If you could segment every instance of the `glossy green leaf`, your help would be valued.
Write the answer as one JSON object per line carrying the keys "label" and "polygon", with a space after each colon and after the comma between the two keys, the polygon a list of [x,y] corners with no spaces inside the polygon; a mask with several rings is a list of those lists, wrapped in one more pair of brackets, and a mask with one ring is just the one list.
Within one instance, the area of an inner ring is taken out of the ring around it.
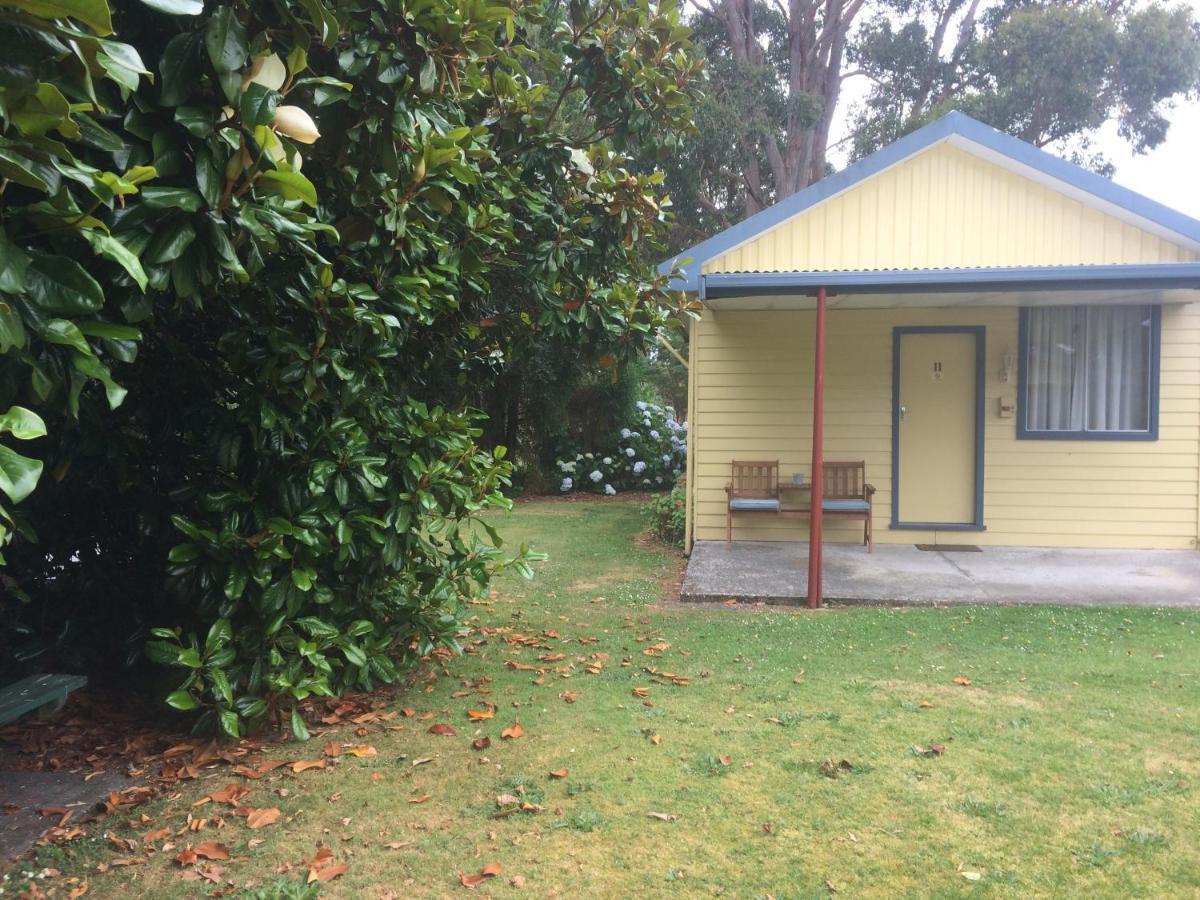
{"label": "glossy green leaf", "polygon": [[98,282],[72,259],[37,252],[31,255],[31,260],[25,274],[27,296],[33,304],[46,313],[61,315],[74,315],[96,313],[102,308],[104,301],[103,293]]}
{"label": "glossy green leaf", "polygon": [[233,4],[221,4],[216,7],[206,26],[204,40],[209,59],[218,73],[228,73],[237,71],[243,68],[249,54],[249,45],[246,31],[237,17],[237,10]]}
{"label": "glossy green leaf", "polygon": [[166,703],[177,710],[186,711],[197,709],[199,705],[195,698],[188,692],[184,690],[177,690],[166,696]]}
{"label": "glossy green leaf", "polygon": [[312,182],[298,172],[281,170],[269,170],[261,173],[256,183],[259,187],[268,192],[278,194],[288,200],[300,200],[311,207],[315,207],[317,203],[316,189]]}
{"label": "glossy green leaf", "polygon": [[74,19],[92,28],[100,37],[112,33],[111,18],[108,3],[104,0],[7,0],[10,5],[44,19]]}
{"label": "glossy green leaf", "polygon": [[138,257],[132,252],[118,239],[104,233],[93,231],[87,231],[83,234],[95,252],[120,264],[133,279],[140,289],[145,290],[147,286],[147,277]]}
{"label": "glossy green leaf", "polygon": [[94,352],[77,325],[73,321],[62,319],[52,319],[47,324],[41,335],[42,339],[50,343],[69,346],[86,355],[93,355]]}
{"label": "glossy green leaf", "polygon": [[251,83],[242,94],[240,104],[240,111],[242,122],[248,127],[270,125],[283,96],[277,91],[271,90],[258,83]]}
{"label": "glossy green leaf", "polygon": [[29,409],[18,406],[12,406],[0,416],[0,433],[9,433],[15,438],[22,440],[30,440],[45,436],[47,432],[45,424],[41,417]]}
{"label": "glossy green leaf", "polygon": [[298,709],[293,709],[291,715],[291,726],[292,732],[296,739],[302,741],[307,741],[310,735],[303,718],[300,714]]}
{"label": "glossy green leaf", "polygon": [[5,445],[0,444],[0,488],[12,503],[20,503],[35,489],[43,469],[43,463],[39,460],[31,459],[20,454]]}

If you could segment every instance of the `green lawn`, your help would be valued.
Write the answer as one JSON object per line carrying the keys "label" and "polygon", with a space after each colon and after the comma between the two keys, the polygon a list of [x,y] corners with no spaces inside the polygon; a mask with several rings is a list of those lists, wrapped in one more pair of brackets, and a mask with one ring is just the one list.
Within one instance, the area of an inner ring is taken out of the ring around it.
{"label": "green lawn", "polygon": [[[286,751],[289,759],[316,757],[327,740],[373,745],[377,757],[340,757],[336,768],[250,780],[246,805],[280,807],[279,823],[253,831],[228,813],[225,827],[172,838],[178,848],[140,865],[95,874],[95,864],[111,856],[97,826],[71,859],[58,850],[43,851],[43,862],[89,878],[89,897],[192,896],[201,891],[170,858],[189,841],[222,840],[235,858],[220,875],[238,886],[300,884],[318,847],[327,846],[349,871],[324,885],[322,897],[462,896],[458,876],[498,862],[503,872],[474,890],[497,896],[999,896],[1197,896],[1200,888],[1200,614],[1175,610],[1030,608],[805,610],[736,607],[686,608],[661,598],[676,562],[636,537],[644,524],[635,504],[599,501],[522,503],[501,526],[512,542],[528,541],[550,555],[533,583],[506,576],[474,620],[476,652],[448,661],[445,675],[396,699],[418,713],[362,737],[345,728]],[[167,825],[179,828],[196,798],[239,779],[220,768],[172,802],[151,804],[147,825],[113,828],[123,838]],[[496,819],[498,794],[543,807]],[[496,704],[495,717],[472,725],[466,711]],[[525,736],[506,741],[500,733],[518,720]],[[435,722],[453,725],[454,737],[428,733]],[[537,646],[505,642],[521,636],[540,639]],[[483,735],[492,741],[485,751],[471,747]],[[647,669],[680,675],[680,685]]]}

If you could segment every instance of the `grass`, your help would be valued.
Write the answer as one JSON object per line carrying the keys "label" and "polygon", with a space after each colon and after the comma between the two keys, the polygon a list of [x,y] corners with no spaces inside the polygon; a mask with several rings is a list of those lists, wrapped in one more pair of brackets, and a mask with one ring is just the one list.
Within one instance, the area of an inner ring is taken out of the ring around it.
{"label": "grass", "polygon": [[[282,808],[280,823],[252,832],[236,819],[189,837],[227,842],[234,857],[222,874],[248,897],[300,896],[306,861],[323,845],[351,868],[321,889],[325,897],[462,896],[457,875],[498,861],[504,872],[475,890],[492,895],[810,897],[830,896],[1196,896],[1200,891],[1200,613],[1174,610],[1049,608],[893,609],[684,608],[660,599],[674,560],[634,539],[643,525],[636,505],[598,502],[523,502],[501,528],[514,545],[526,540],[550,555],[532,583],[505,577],[471,623],[490,632],[474,652],[449,661],[446,675],[421,683],[395,702],[435,718],[399,718],[387,730],[358,738],[348,729],[320,735],[289,758],[314,757],[327,739],[372,743],[376,758],[342,758],[335,769],[255,780],[245,803]],[[54,867],[89,879],[88,897],[184,897],[214,886],[183,881],[169,854],[100,875],[91,846],[84,861],[52,849]],[[125,837],[164,824],[181,825],[196,798],[237,778],[220,769],[174,799],[150,805],[145,825],[99,824]],[[543,808],[496,817],[496,796],[511,793]],[[495,703],[495,718],[471,724],[465,711]],[[543,648],[505,643],[513,634],[541,636]],[[453,724],[455,738],[427,733],[434,721]],[[525,736],[505,741],[500,732],[517,720]],[[474,751],[471,741],[486,734],[492,746]],[[545,665],[545,675],[505,664]]]}

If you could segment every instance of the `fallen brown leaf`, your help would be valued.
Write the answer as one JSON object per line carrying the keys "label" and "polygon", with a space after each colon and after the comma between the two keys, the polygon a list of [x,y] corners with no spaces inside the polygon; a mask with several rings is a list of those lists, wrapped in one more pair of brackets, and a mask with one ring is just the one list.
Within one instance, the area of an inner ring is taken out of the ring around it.
{"label": "fallen brown leaf", "polygon": [[469,709],[467,711],[467,716],[472,721],[480,721],[494,718],[494,710],[488,708],[483,710]]}
{"label": "fallen brown leaf", "polygon": [[277,822],[281,815],[281,809],[272,807],[252,810],[247,817],[247,827],[251,829],[255,829],[268,826]]}
{"label": "fallen brown leaf", "polygon": [[472,742],[472,747],[477,750],[485,750],[491,746],[491,742],[490,737],[486,736],[476,739]]}
{"label": "fallen brown leaf", "polygon": [[559,779],[568,777],[569,771],[566,767],[558,770],[552,770],[549,774],[551,778],[557,778]]}
{"label": "fallen brown leaf", "polygon": [[413,804],[423,804],[431,798],[431,794],[425,794],[418,797],[408,799],[408,803]]}
{"label": "fallen brown leaf", "polygon": [[370,745],[361,745],[346,749],[347,753],[357,758],[368,758],[377,756],[377,749]]}
{"label": "fallen brown leaf", "polygon": [[340,755],[341,751],[341,747],[337,742],[331,741],[325,745],[323,753],[329,757],[336,757]]}
{"label": "fallen brown leaf", "polygon": [[442,723],[437,723],[428,729],[429,733],[444,736],[455,736],[456,732],[454,728],[448,724]]}
{"label": "fallen brown leaf", "polygon": [[502,871],[502,867],[500,863],[494,862],[486,864],[477,874],[467,874],[461,871],[458,874],[462,885],[469,888],[474,888],[488,879],[499,875]]}
{"label": "fallen brown leaf", "polygon": [[520,721],[516,721],[513,725],[505,729],[501,733],[501,737],[504,739],[515,739],[523,737],[525,733]]}
{"label": "fallen brown leaf", "polygon": [[964,676],[958,676],[954,678],[954,683],[961,686],[968,686],[972,684],[971,679]]}
{"label": "fallen brown leaf", "polygon": [[290,767],[294,773],[299,773],[311,769],[324,769],[328,766],[324,758],[315,760],[304,760],[291,762]]}
{"label": "fallen brown leaf", "polygon": [[211,841],[200,844],[193,849],[196,856],[211,860],[227,860],[230,858],[228,846],[215,841]]}
{"label": "fallen brown leaf", "polygon": [[678,815],[674,814],[659,812],[648,812],[647,817],[669,822],[673,822],[678,819]]}

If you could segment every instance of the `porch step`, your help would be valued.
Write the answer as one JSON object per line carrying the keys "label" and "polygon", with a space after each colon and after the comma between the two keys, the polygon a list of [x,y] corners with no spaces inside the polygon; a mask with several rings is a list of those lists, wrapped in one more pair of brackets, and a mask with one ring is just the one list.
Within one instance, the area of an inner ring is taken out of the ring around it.
{"label": "porch step", "polygon": [[0,724],[5,724],[33,711],[53,712],[61,708],[70,692],[87,686],[86,676],[59,674],[43,674],[28,677],[6,687],[0,689]]}

